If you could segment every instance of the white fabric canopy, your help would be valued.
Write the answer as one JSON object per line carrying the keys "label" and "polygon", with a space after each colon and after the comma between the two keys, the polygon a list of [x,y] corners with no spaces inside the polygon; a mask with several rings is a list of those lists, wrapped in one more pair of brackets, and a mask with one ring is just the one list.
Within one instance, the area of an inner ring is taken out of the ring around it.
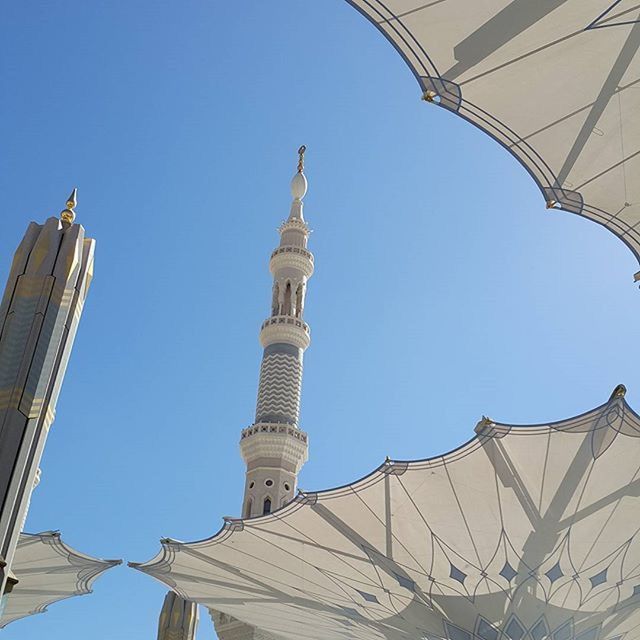
{"label": "white fabric canopy", "polygon": [[413,71],[427,99],[475,124],[509,150],[527,169],[543,193],[548,204],[599,222],[621,238],[640,260],[640,104],[640,4],[635,0],[346,0],[368,18],[389,39]]}
{"label": "white fabric canopy", "polygon": [[164,539],[160,553],[151,562],[130,565],[160,580],[182,596],[286,639],[330,640],[344,638],[414,640],[445,638],[452,640],[595,640],[640,638],[640,419],[624,401],[624,387],[618,387],[608,403],[575,418],[545,425],[513,426],[481,420],[471,441],[447,455],[411,462],[387,461],[370,475],[352,484],[323,492],[301,494],[290,504],[267,516],[244,520],[228,520],[221,531],[209,539],[190,544]]}
{"label": "white fabric canopy", "polygon": [[12,570],[19,582],[8,596],[5,608],[0,621],[1,628],[21,618],[46,611],[48,605],[70,597],[91,593],[91,586],[98,576],[108,569],[121,563],[121,560],[101,560],[78,552],[68,546],[61,540],[59,532],[45,532],[37,534],[21,534],[13,563]]}

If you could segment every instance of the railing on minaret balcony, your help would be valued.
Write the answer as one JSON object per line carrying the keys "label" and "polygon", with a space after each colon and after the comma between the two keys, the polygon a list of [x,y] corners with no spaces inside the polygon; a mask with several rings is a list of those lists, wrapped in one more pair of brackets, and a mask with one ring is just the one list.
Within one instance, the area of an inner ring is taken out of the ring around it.
{"label": "railing on minaret balcony", "polygon": [[279,315],[277,316],[273,316],[264,321],[261,327],[261,330],[270,325],[281,324],[286,324],[295,326],[300,328],[308,335],[310,335],[310,327],[303,321],[297,318],[291,316],[285,315]]}
{"label": "railing on minaret balcony", "polygon": [[306,249],[298,246],[285,245],[277,248],[273,251],[271,255],[271,260],[277,255],[285,253],[292,253],[299,254],[309,259],[313,264],[314,260],[314,257],[312,253]]}

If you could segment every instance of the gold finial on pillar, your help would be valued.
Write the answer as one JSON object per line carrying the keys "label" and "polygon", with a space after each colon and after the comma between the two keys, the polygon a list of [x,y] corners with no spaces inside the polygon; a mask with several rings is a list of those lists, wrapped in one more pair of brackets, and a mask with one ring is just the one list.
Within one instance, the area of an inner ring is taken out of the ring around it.
{"label": "gold finial on pillar", "polygon": [[74,222],[75,218],[75,210],[74,210],[77,205],[77,188],[74,188],[72,192],[67,200],[66,204],[66,208],[60,213],[60,218],[62,222],[70,225]]}
{"label": "gold finial on pillar", "polygon": [[306,146],[302,145],[298,150],[299,160],[297,169],[298,173],[302,173],[304,169],[304,155],[306,150]]}

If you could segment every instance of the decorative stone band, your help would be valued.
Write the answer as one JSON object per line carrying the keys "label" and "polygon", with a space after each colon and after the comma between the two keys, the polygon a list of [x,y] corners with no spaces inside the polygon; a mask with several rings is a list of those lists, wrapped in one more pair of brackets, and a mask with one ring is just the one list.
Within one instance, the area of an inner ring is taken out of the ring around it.
{"label": "decorative stone band", "polygon": [[285,433],[294,437],[307,444],[308,438],[307,433],[296,427],[285,425],[278,423],[257,423],[244,429],[241,433],[241,439],[247,438],[258,433]]}
{"label": "decorative stone band", "polygon": [[290,219],[283,222],[280,226],[278,230],[281,234],[287,231],[291,230],[295,230],[303,232],[307,237],[310,232],[309,228],[306,222],[302,220],[296,219]]}
{"label": "decorative stone band", "polygon": [[277,271],[283,268],[293,268],[299,270],[308,278],[312,276],[314,269],[314,264],[313,255],[307,250],[299,247],[289,246],[285,246],[274,251],[271,257],[269,266],[271,274],[275,275]]}
{"label": "decorative stone band", "polygon": [[[264,422],[283,423],[295,425],[298,423],[302,377],[302,363],[300,351],[288,344],[279,345],[275,344],[266,348],[261,365],[259,386],[256,410],[256,422]],[[285,351],[299,351],[295,356]]]}
{"label": "decorative stone band", "polygon": [[291,464],[293,472],[297,474],[302,466],[308,460],[308,434],[292,426],[273,423],[257,423],[242,431],[240,444],[241,454],[248,467],[260,460],[276,460]]}
{"label": "decorative stone band", "polygon": [[276,343],[286,343],[291,344],[303,350],[307,349],[310,343],[310,328],[303,320],[289,316],[274,316],[264,321],[261,328],[260,337],[260,341],[263,347]]}
{"label": "decorative stone band", "polygon": [[[266,471],[287,472],[295,476],[299,473],[300,467],[297,463],[293,463],[281,457],[260,457],[256,458],[252,458],[247,464],[246,469],[247,474],[257,471]],[[281,488],[271,490],[277,497],[281,490]],[[281,502],[277,498],[276,496],[276,502]]]}
{"label": "decorative stone band", "polygon": [[306,257],[312,262],[314,262],[314,256],[308,249],[300,247],[290,246],[282,246],[284,247],[279,247],[274,250],[271,255],[272,260],[276,255],[286,253],[290,253],[299,254]]}

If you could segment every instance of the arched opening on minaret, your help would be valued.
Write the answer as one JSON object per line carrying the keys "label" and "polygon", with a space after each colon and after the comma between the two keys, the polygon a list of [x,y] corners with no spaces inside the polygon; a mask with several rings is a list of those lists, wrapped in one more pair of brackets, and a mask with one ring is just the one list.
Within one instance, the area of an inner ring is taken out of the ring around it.
{"label": "arched opening on minaret", "polygon": [[275,316],[279,314],[279,285],[276,281],[273,288],[272,309],[272,315]]}
{"label": "arched opening on minaret", "polygon": [[301,319],[302,315],[302,311],[303,291],[303,285],[304,284],[300,283],[297,288],[296,293],[296,309],[295,316]]}
{"label": "arched opening on minaret", "polygon": [[264,500],[263,505],[263,515],[267,515],[271,513],[272,505],[271,498],[267,496]]}
{"label": "arched opening on minaret", "polygon": [[284,300],[284,304],[283,315],[292,315],[292,309],[291,305],[292,301],[292,294],[291,283],[287,282],[285,290]]}
{"label": "arched opening on minaret", "polygon": [[249,498],[246,503],[243,518],[247,518],[251,517],[252,507],[252,500],[253,499]]}

